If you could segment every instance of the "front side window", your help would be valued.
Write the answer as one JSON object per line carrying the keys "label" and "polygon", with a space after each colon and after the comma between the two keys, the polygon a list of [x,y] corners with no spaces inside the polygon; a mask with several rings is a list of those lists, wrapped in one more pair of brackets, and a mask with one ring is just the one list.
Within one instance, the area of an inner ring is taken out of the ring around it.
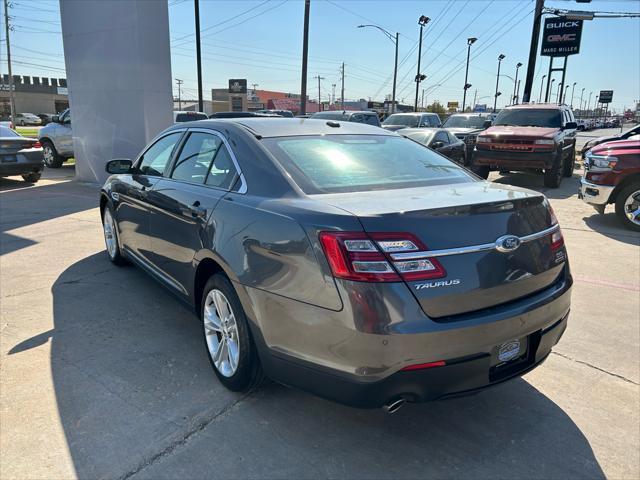
{"label": "front side window", "polygon": [[473,182],[474,178],[452,162],[415,142],[402,137],[379,135],[325,135],[321,136],[280,137],[264,139],[264,144],[302,190],[308,194],[351,192],[419,187],[424,186]]}
{"label": "front side window", "polygon": [[181,137],[182,132],[176,132],[167,135],[156,141],[143,155],[139,161],[137,169],[139,173],[152,176],[162,176],[175,146]]}
{"label": "front side window", "polygon": [[193,132],[189,136],[180,153],[174,167],[171,178],[200,184],[204,184],[212,162],[222,142],[217,136],[210,134],[198,132]]}

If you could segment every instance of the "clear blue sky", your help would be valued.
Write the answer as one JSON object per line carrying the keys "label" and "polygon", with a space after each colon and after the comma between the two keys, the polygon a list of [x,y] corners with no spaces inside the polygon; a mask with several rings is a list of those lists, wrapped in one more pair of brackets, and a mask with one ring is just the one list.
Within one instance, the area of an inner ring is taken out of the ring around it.
{"label": "clear blue sky", "polygon": [[[317,79],[311,78],[320,75],[323,100],[327,100],[334,83],[339,97],[340,63],[346,63],[345,97],[349,99],[370,98],[381,101],[390,93],[394,46],[376,29],[357,29],[358,24],[373,23],[400,34],[400,60],[405,60],[399,69],[398,98],[412,104],[415,93],[416,45],[419,33],[417,18],[424,13],[432,19],[425,29],[423,48],[422,72],[428,76],[421,86],[427,93],[427,101],[461,101],[467,36],[478,37],[473,47],[469,77],[471,101],[477,88],[478,103],[492,103],[498,53],[507,55],[501,67],[504,74],[513,77],[517,61],[526,64],[519,70],[523,88],[532,22],[533,0],[436,0],[430,1],[312,0],[310,30],[309,96],[317,98]],[[304,2],[300,0],[201,0],[201,19],[205,99],[210,88],[225,87],[229,78],[247,78],[249,84],[257,83],[260,89],[299,92]],[[640,18],[598,19],[585,23],[580,54],[569,57],[567,83],[577,82],[575,105],[584,86],[585,92],[614,89],[614,107],[619,110],[640,99]],[[10,12],[15,26],[12,35],[15,74],[64,76],[64,61],[57,0],[14,0]],[[170,29],[172,49],[172,77],[184,79],[184,97],[196,97],[196,80],[193,10],[193,0],[169,0]],[[586,5],[564,0],[546,0],[547,7],[603,11],[640,12],[640,0],[595,0]],[[538,95],[541,78],[548,66],[548,58],[538,58],[534,96]],[[502,104],[513,91],[513,81],[501,76]],[[2,43],[2,71],[6,73],[5,47]]]}

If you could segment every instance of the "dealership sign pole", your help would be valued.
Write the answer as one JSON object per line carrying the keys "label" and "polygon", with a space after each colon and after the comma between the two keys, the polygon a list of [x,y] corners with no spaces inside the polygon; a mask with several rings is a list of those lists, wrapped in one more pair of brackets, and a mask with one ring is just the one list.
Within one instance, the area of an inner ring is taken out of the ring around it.
{"label": "dealership sign pole", "polygon": [[[569,19],[565,17],[551,17],[545,19],[541,49],[541,56],[550,56],[549,69],[547,79],[547,86],[545,98],[545,102],[549,101],[552,72],[557,71],[562,71],[562,77],[560,85],[560,93],[557,100],[559,104],[562,103],[562,96],[565,80],[568,55],[579,54],[583,21],[580,19]],[[564,57],[562,68],[553,68],[553,61],[555,57]]]}

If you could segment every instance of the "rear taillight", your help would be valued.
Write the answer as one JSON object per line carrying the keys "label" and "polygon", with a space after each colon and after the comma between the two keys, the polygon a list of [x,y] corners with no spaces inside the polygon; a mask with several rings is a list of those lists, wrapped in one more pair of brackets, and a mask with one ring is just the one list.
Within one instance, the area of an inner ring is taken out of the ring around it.
{"label": "rear taillight", "polygon": [[[429,258],[426,246],[412,234],[406,233],[375,233],[367,234],[363,232],[321,232],[319,238],[333,274],[337,278],[359,281],[372,282],[397,282],[402,280],[411,281],[446,277],[446,272],[440,263],[434,258]],[[413,258],[395,259],[393,254],[414,253]]]}
{"label": "rear taillight", "polygon": [[40,148],[42,147],[39,141],[35,140],[34,143],[27,143],[23,144],[22,149],[27,149]]}
{"label": "rear taillight", "polygon": [[562,233],[556,216],[552,207],[549,202],[545,200],[550,216],[552,226],[557,226],[557,230],[552,233],[551,240],[551,247],[554,252],[564,246],[564,241]]}

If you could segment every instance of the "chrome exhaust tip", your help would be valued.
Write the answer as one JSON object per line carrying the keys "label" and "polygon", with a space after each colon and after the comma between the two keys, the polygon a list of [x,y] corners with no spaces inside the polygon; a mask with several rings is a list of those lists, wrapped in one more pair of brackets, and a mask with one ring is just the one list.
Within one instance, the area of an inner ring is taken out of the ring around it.
{"label": "chrome exhaust tip", "polygon": [[383,408],[388,414],[392,414],[398,411],[406,402],[407,401],[403,398],[399,398],[397,399],[392,401],[384,405]]}

